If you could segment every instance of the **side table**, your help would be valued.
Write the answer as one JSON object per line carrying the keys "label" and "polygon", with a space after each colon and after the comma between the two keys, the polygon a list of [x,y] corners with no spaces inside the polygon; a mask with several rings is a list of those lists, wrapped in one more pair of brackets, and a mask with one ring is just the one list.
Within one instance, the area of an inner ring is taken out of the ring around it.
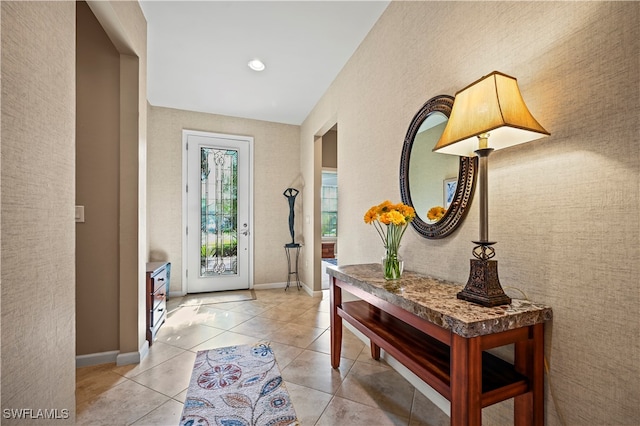
{"label": "side table", "polygon": [[[405,270],[401,279],[390,281],[383,280],[379,263],[326,268],[331,280],[330,294],[331,306],[331,364],[333,368],[339,368],[341,357],[343,319],[370,339],[371,358],[379,360],[381,348],[406,367],[451,403],[451,426],[482,426],[482,408],[513,398],[514,425],[544,426],[545,419],[544,400],[544,323],[552,318],[551,307],[524,300],[513,299],[511,304],[490,308],[477,305],[456,298],[462,286]],[[514,350],[514,363],[508,362],[490,353],[489,349],[513,344]],[[343,290],[360,299],[345,301],[342,297]]]}

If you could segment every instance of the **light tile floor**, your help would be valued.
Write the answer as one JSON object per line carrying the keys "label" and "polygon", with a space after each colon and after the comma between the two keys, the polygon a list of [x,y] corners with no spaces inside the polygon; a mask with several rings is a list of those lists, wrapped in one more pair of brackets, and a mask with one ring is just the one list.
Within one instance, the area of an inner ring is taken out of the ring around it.
{"label": "light tile floor", "polygon": [[378,426],[389,425],[449,425],[449,418],[395,371],[382,361],[374,361],[369,354],[369,347],[345,328],[340,369],[332,369],[330,363],[329,316],[329,297],[326,289],[322,298],[313,298],[295,288],[285,291],[281,289],[256,291],[256,300],[189,306],[180,306],[185,298],[174,298],[168,302],[169,314],[146,358],[140,364],[116,367],[115,363],[77,369],[77,425],[178,425],[194,360],[197,351],[238,344],[248,344],[260,341],[270,341],[287,387],[302,425]]}

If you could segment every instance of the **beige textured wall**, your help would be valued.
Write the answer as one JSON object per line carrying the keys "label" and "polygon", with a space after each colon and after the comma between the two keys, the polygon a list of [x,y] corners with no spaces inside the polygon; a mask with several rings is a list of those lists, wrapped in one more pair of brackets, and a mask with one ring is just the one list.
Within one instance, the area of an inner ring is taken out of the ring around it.
{"label": "beige textured wall", "polygon": [[[2,408],[40,408],[69,410],[70,418],[66,421],[56,420],[56,424],[72,424],[75,416],[75,225],[74,221],[75,175],[75,2],[11,2],[3,1],[1,5],[2,35],[2,140],[1,144],[2,220],[2,297]],[[2,419],[2,423],[11,424],[20,422]]]}
{"label": "beige textured wall", "polygon": [[[75,87],[76,23],[75,2],[6,2],[2,1],[2,178],[2,307],[2,408],[69,409],[71,423],[75,416],[75,225],[74,221],[75,189]],[[128,238],[121,246],[121,270],[127,279],[121,280],[119,312],[130,313],[131,321],[120,321],[132,334],[124,338],[120,331],[121,350],[128,350],[129,340],[132,353],[144,343],[144,260],[146,256],[146,176],[145,159],[146,117],[146,23],[137,2],[98,2],[105,22],[114,25],[122,43],[130,42],[127,53],[141,52],[135,68],[135,104],[121,115],[135,124],[120,132],[121,140],[130,141],[133,154],[124,165],[121,157],[120,175],[133,189],[126,188],[134,201],[120,210],[120,232],[127,232]],[[122,253],[133,268],[122,268]],[[124,293],[122,282],[135,296]]]}
{"label": "beige textured wall", "polygon": [[77,355],[89,354],[117,350],[119,345],[119,175],[120,55],[85,2],[78,2],[77,6],[76,105],[76,204],[85,206],[85,222],[76,225],[76,335]]}
{"label": "beige textured wall", "polygon": [[[149,111],[148,164],[148,190],[149,260],[169,260],[172,264],[171,293],[180,293],[182,289],[182,129],[237,135],[253,136],[254,143],[254,227],[252,231],[254,240],[254,284],[281,283],[286,280],[287,265],[283,247],[290,239],[288,224],[288,204],[282,192],[291,185],[301,191],[296,201],[296,208],[301,209],[303,199],[308,196],[299,172],[299,127],[282,124],[150,106]],[[301,234],[302,218],[298,213],[296,217],[296,242]]]}
{"label": "beige textured wall", "polygon": [[[337,118],[341,140],[338,146],[340,234],[340,259],[343,264],[378,261],[382,250],[377,234],[361,221],[367,207],[384,199],[399,200],[398,175],[401,146],[410,120],[425,100],[437,94],[452,94],[493,69],[518,77],[524,98],[534,115],[552,134],[549,138],[494,153],[490,162],[490,236],[499,242],[496,247],[503,287],[517,287],[534,299],[554,308],[554,319],[547,327],[546,349],[558,405],[568,425],[636,425],[640,416],[640,323],[640,284],[639,145],[640,121],[640,2],[393,2],[301,127],[301,169],[307,185],[311,185],[315,135]],[[466,282],[472,243],[478,234],[478,210],[475,202],[465,222],[451,237],[435,241],[422,239],[413,231],[404,236],[402,250],[407,268],[458,282]],[[509,424],[512,415],[509,401],[484,410],[484,425]],[[547,388],[546,421],[551,426],[561,424]],[[303,214],[314,212],[313,198],[305,197]],[[313,224],[304,228],[306,240],[314,234]]]}

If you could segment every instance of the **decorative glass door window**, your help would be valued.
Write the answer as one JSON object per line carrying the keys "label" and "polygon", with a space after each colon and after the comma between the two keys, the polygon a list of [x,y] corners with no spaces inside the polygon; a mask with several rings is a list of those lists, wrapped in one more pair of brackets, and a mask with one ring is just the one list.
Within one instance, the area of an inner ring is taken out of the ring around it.
{"label": "decorative glass door window", "polygon": [[238,273],[238,254],[237,250],[238,232],[237,220],[238,206],[237,200],[238,188],[238,151],[229,149],[220,149],[205,147],[201,147],[201,177],[200,181],[201,207],[201,234],[200,277],[220,275],[234,275]]}

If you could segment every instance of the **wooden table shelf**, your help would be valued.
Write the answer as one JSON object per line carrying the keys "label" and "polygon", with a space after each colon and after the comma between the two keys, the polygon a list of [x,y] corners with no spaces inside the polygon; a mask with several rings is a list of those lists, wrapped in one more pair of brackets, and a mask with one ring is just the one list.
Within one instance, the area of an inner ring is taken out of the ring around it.
{"label": "wooden table shelf", "polygon": [[[426,376],[430,384],[447,399],[451,399],[450,382],[450,346],[445,344],[379,309],[363,301],[343,303],[338,309],[338,315],[345,319],[371,340],[376,346],[383,349],[421,378]],[[482,391],[483,407],[528,392],[528,378],[517,372],[513,365],[487,352],[482,351]],[[498,400],[490,397],[499,391]],[[379,353],[373,353],[374,360],[379,358]]]}
{"label": "wooden table shelf", "polygon": [[[494,308],[486,308],[457,299],[455,295],[463,287],[407,272],[400,281],[387,282],[382,279],[379,265],[349,265],[327,269],[331,279],[331,351],[332,367],[337,368],[340,362],[343,319],[370,339],[372,357],[379,360],[381,348],[392,356],[451,402],[451,425],[481,425],[481,408],[515,397],[514,410],[514,423],[518,425],[544,425],[544,390],[543,353],[544,321],[551,319],[551,308],[522,301],[515,301],[510,305]],[[486,351],[513,343],[515,360],[512,364]],[[342,289],[362,300],[342,302]]]}

